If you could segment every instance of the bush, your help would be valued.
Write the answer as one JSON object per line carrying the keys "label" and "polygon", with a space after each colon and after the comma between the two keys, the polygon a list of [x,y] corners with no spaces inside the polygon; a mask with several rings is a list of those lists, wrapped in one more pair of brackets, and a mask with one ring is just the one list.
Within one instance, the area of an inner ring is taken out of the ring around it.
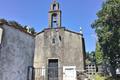
{"label": "bush", "polygon": [[95,80],[106,80],[106,77],[104,77],[98,74],[95,75]]}
{"label": "bush", "polygon": [[112,78],[114,77],[108,77],[104,80],[120,80],[120,77]]}

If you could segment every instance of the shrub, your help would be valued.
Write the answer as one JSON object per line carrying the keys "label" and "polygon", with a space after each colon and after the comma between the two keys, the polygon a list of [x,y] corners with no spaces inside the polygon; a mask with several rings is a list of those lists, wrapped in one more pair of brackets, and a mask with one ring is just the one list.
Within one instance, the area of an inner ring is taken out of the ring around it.
{"label": "shrub", "polygon": [[95,75],[95,80],[106,80],[106,77],[104,77],[98,74]]}

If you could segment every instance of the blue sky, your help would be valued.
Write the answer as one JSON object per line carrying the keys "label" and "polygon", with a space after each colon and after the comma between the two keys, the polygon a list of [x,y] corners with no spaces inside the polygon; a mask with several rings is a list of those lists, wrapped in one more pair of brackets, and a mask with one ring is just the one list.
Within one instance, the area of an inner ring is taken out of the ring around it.
{"label": "blue sky", "polygon": [[[71,31],[79,32],[80,29],[78,28],[82,27],[83,31],[83,34],[85,39],[86,51],[94,51],[95,49],[96,42],[96,38],[94,30],[91,27],[91,23],[97,18],[96,14],[101,8],[102,4],[104,0],[58,0],[58,1],[60,4],[60,8],[62,11],[62,26],[67,28],[68,29],[73,30]],[[4,18],[8,20],[12,20],[16,21],[21,24],[23,25],[27,25],[31,26],[35,28],[37,32],[39,32],[45,28],[47,28],[48,24],[48,13],[50,6],[50,2],[51,4],[52,0],[0,0],[0,18]]]}

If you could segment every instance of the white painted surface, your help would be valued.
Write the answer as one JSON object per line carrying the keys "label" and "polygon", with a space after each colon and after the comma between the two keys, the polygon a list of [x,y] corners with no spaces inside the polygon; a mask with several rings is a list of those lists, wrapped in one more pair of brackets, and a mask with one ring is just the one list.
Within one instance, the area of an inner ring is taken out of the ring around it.
{"label": "white painted surface", "polygon": [[45,68],[46,67],[42,66],[42,76],[45,76]]}
{"label": "white painted surface", "polygon": [[120,69],[118,67],[116,70],[116,74],[120,74]]}
{"label": "white painted surface", "polygon": [[0,43],[1,45],[2,39],[3,29],[1,27],[0,29]]}
{"label": "white painted surface", "polygon": [[76,67],[74,66],[63,66],[63,80],[76,80]]}

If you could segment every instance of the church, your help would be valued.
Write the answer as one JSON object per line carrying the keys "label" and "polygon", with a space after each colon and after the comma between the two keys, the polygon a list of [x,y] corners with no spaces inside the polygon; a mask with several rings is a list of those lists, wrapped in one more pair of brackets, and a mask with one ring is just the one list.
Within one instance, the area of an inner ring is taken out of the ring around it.
{"label": "church", "polygon": [[28,31],[13,25],[10,25],[9,22],[3,21],[1,19],[0,24],[0,79],[3,80],[80,80],[82,79],[78,79],[78,73],[80,73],[84,72],[85,66],[85,45],[83,35],[81,31],[80,32],[76,32],[69,30],[64,27],[62,27],[62,22],[61,24],[62,18],[62,11],[60,10],[60,6],[58,2],[57,1],[53,1],[50,6],[50,9],[48,13],[49,15],[48,24],[48,28],[46,28],[40,32],[39,33],[35,33],[34,35],[29,32]]}

